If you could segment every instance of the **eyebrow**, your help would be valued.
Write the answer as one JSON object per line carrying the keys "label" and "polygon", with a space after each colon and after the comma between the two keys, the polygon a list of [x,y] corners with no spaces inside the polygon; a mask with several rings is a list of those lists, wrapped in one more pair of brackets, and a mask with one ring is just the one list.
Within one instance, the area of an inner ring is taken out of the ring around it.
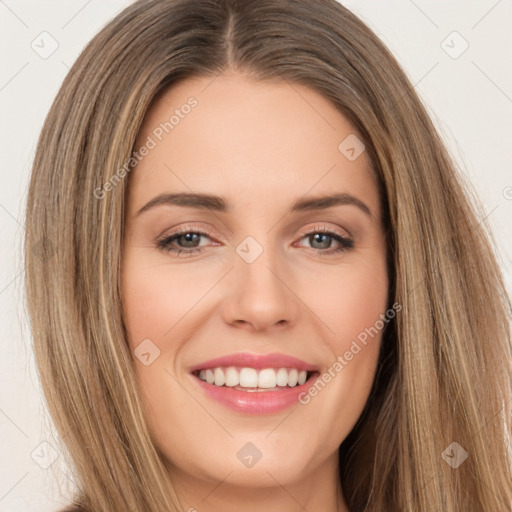
{"label": "eyebrow", "polygon": [[[138,210],[136,217],[144,212],[156,207],[163,205],[170,205],[200,209],[204,209],[226,213],[233,210],[233,205],[220,196],[200,193],[164,193],[155,197]],[[337,206],[346,205],[356,206],[368,216],[373,217],[371,210],[367,205],[355,196],[345,193],[340,193],[331,195],[305,198],[300,198],[294,203],[290,209],[290,213],[308,211],[322,210]]]}

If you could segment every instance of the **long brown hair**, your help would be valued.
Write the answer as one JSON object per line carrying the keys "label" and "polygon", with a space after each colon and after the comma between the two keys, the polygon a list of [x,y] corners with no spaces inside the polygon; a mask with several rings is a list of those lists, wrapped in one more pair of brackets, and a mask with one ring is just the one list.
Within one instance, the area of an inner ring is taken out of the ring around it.
{"label": "long brown hair", "polygon": [[[30,183],[26,223],[26,288],[36,359],[49,411],[67,448],[79,487],[77,501],[94,512],[166,512],[180,507],[159,454],[150,439],[139,396],[121,312],[120,270],[126,178],[123,173],[114,186],[104,187],[129,160],[144,116],[154,97],[179,79],[194,76],[215,76],[229,68],[259,80],[285,80],[309,86],[327,97],[351,122],[363,139],[382,193],[390,256],[390,301],[403,307],[384,334],[377,376],[367,405],[357,424],[340,448],[340,476],[350,512],[415,511],[498,511],[512,508],[512,467],[509,447],[512,415],[510,305],[495,254],[494,243],[470,186],[463,182],[410,82],[385,46],[354,14],[333,0],[140,0],[129,6],[95,36],[71,68],[49,112],[39,140]],[[462,447],[469,456],[457,469],[446,460]]]}

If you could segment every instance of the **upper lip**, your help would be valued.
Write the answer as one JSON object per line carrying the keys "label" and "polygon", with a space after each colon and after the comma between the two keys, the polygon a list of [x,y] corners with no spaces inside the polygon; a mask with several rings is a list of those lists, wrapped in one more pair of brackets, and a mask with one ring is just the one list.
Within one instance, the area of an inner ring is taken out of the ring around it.
{"label": "upper lip", "polygon": [[212,359],[198,364],[191,367],[190,372],[211,368],[236,366],[241,367],[246,367],[258,369],[271,368],[295,368],[299,370],[304,370],[312,372],[317,371],[317,367],[295,357],[279,353],[261,354],[239,353],[232,354]]}

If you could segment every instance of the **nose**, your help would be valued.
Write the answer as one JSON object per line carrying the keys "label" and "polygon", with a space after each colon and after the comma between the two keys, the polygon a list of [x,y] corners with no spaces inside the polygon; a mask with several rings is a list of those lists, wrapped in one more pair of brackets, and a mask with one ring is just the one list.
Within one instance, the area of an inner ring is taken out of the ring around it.
{"label": "nose", "polygon": [[223,315],[226,322],[231,325],[251,330],[265,331],[271,329],[281,329],[296,323],[299,314],[300,300],[293,292],[293,276],[291,270],[287,268],[283,259],[276,256],[275,251],[265,250],[254,262],[247,262],[235,252],[234,259],[234,267],[231,272],[223,305]]}

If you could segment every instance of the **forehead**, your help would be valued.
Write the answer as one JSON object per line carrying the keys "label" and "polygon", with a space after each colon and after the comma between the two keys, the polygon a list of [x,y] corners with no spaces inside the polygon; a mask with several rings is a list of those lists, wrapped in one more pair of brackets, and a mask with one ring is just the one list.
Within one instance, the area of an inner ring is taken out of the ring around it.
{"label": "forehead", "polygon": [[367,156],[364,151],[354,160],[354,151],[346,153],[347,145],[355,148],[356,156],[363,146],[351,124],[330,101],[311,88],[284,80],[258,81],[236,73],[230,73],[214,77],[195,77],[182,80],[161,93],[154,101],[146,116],[134,149],[147,145],[153,147],[130,174],[130,186],[138,202],[165,191],[205,192],[237,199],[246,204],[271,206],[279,202],[310,194],[345,192],[362,195],[375,207],[378,202],[377,191]]}

